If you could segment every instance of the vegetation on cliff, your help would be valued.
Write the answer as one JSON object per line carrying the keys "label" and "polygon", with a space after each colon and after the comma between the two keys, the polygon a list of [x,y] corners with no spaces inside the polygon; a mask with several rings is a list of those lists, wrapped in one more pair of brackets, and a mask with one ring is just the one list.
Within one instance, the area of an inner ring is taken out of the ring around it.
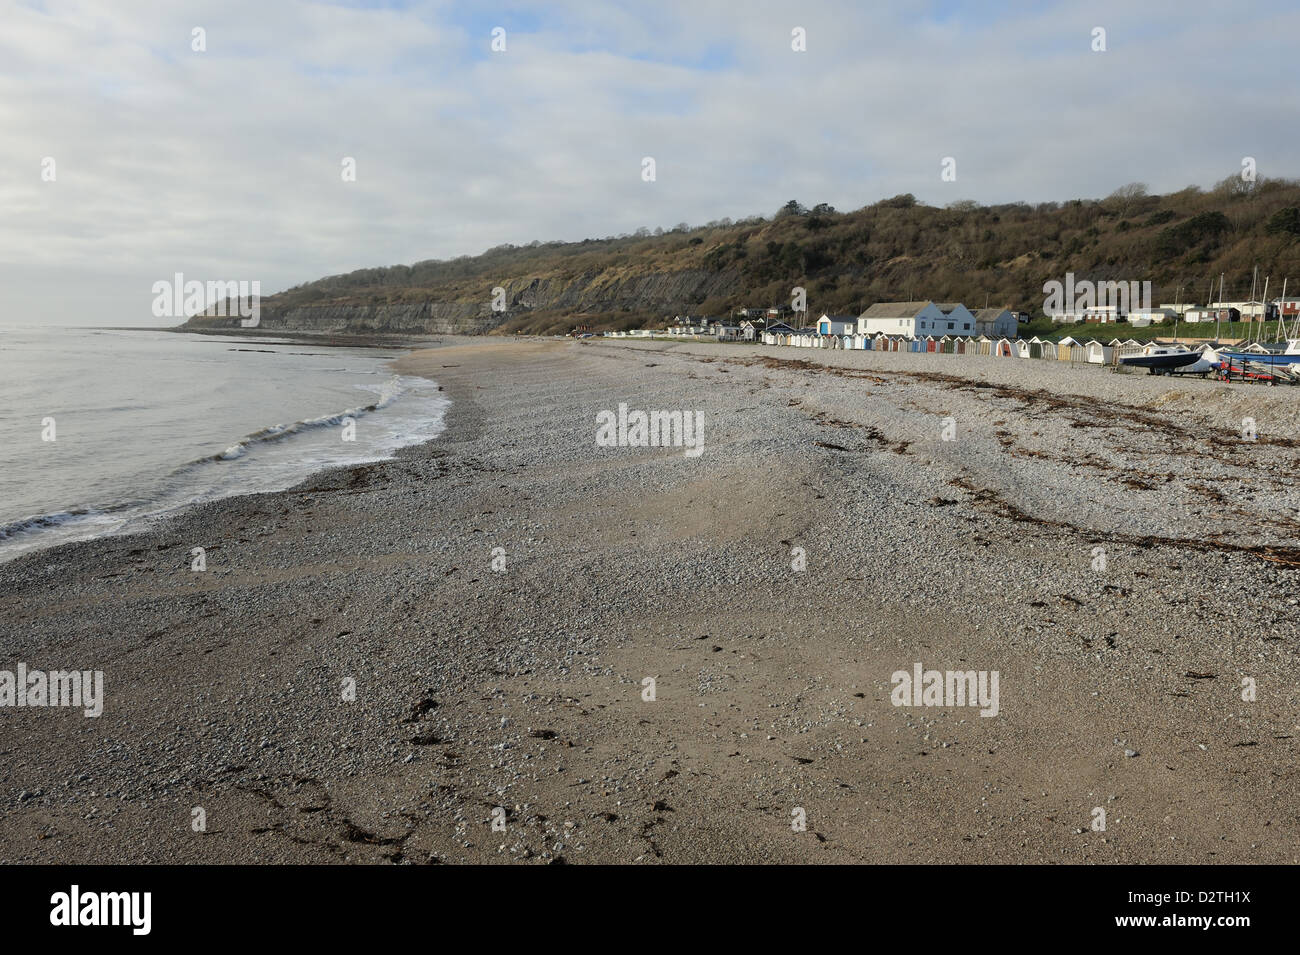
{"label": "vegetation on cliff", "polygon": [[[329,327],[388,327],[402,331],[556,332],[584,325],[597,330],[659,325],[674,314],[725,315],[740,307],[789,303],[792,287],[804,287],[811,311],[856,314],[874,301],[926,299],[1015,307],[1038,315],[1043,307],[1043,283],[1073,271],[1077,279],[1152,282],[1154,304],[1175,300],[1203,302],[1218,294],[1218,275],[1226,272],[1225,297],[1246,299],[1254,266],[1274,278],[1269,293],[1280,292],[1284,275],[1300,293],[1300,181],[1275,179],[1248,183],[1233,175],[1207,191],[1195,186],[1165,196],[1149,195],[1141,183],[1124,186],[1105,199],[984,206],[965,200],[934,208],[903,194],[848,213],[791,200],[772,215],[595,239],[499,246],[477,256],[368,269],[317,280],[262,299],[263,325],[270,327],[313,327],[313,316],[329,315]],[[494,288],[504,289],[503,310],[492,308]]]}

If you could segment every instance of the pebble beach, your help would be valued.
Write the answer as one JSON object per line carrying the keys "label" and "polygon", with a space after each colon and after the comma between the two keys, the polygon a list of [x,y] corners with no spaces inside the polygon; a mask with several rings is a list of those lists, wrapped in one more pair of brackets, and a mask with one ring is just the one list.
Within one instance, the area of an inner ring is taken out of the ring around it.
{"label": "pebble beach", "polygon": [[[0,861],[55,863],[1293,863],[1300,860],[1297,651],[1300,646],[1300,396],[1290,389],[1138,375],[1044,361],[694,343],[453,338],[398,358],[394,371],[435,380],[452,400],[441,435],[384,461],[324,472],[289,490],[203,503],[146,532],[69,544],[0,564],[0,664],[104,671],[103,715],[53,708],[0,710]],[[914,667],[999,673],[997,715],[966,706],[895,705],[891,676]],[[597,416],[620,408],[694,412],[702,422],[702,449],[597,445]],[[206,569],[191,569],[195,546],[206,548]]]}

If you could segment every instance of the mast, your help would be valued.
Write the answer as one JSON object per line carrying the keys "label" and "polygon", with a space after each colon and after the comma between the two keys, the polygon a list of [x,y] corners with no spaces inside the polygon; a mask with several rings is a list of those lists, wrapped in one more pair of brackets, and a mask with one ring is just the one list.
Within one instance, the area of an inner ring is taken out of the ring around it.
{"label": "mast", "polygon": [[1265,326],[1267,309],[1267,293],[1270,277],[1266,276],[1265,284],[1261,301],[1261,309],[1259,333],[1257,340],[1261,340],[1266,330]]}
{"label": "mast", "polygon": [[1216,311],[1216,341],[1221,339],[1222,308],[1223,294],[1223,287],[1224,273],[1221,273],[1220,280],[1220,285],[1218,301],[1219,308]]}
{"label": "mast", "polygon": [[1287,281],[1287,277],[1284,277],[1283,291],[1279,303],[1279,319],[1278,332],[1279,340],[1285,342],[1286,338],[1286,332],[1283,314]]}
{"label": "mast", "polygon": [[1176,292],[1175,312],[1174,333],[1174,340],[1177,341],[1178,327],[1178,322],[1180,314],[1181,286],[1178,286]]}
{"label": "mast", "polygon": [[[1247,332],[1245,330],[1245,340],[1252,343],[1255,338],[1255,315],[1248,318]],[[1257,282],[1260,281],[1260,266],[1256,265],[1255,272],[1251,272],[1251,304],[1255,299],[1255,287]]]}

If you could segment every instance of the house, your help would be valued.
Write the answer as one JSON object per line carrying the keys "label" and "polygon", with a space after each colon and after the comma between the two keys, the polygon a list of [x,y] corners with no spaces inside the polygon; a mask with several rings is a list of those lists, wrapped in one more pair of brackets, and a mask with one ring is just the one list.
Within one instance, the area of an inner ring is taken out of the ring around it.
{"label": "house", "polygon": [[1233,322],[1241,320],[1241,311],[1232,307],[1207,306],[1209,307],[1196,307],[1187,310],[1184,315],[1184,320],[1188,323],[1227,321]]}
{"label": "house", "polygon": [[1271,304],[1273,307],[1273,315],[1278,315],[1290,319],[1300,314],[1300,298],[1277,298]]}
{"label": "house", "polygon": [[926,301],[896,302],[876,303],[860,314],[857,320],[858,331],[864,334],[873,335],[880,333],[891,336],[902,336],[913,338],[938,328],[939,324],[948,322],[946,316],[934,303]]}
{"label": "house", "polygon": [[997,338],[1014,336],[1018,328],[1018,321],[1015,314],[1009,308],[982,308],[973,312],[976,334]]}
{"label": "house", "polygon": [[1118,321],[1121,316],[1118,305],[1096,305],[1085,309],[1082,313],[1082,320],[1087,323],[1112,323]]}
{"label": "house", "polygon": [[1271,310],[1267,309],[1266,304],[1260,301],[1244,301],[1240,302],[1213,302],[1208,306],[1213,309],[1228,309],[1237,313],[1239,318],[1235,320],[1255,321],[1265,318]]}
{"label": "house", "polygon": [[740,326],[728,324],[718,321],[712,321],[707,326],[707,334],[717,337],[719,341],[734,341],[742,339]]}
{"label": "house", "polygon": [[1091,323],[1110,323],[1118,321],[1121,316],[1117,305],[1097,305],[1078,311],[1065,311],[1053,313],[1051,318],[1055,324],[1086,322]]}
{"label": "house", "polygon": [[[972,335],[977,334],[975,316],[961,303],[937,303],[937,307],[945,317],[939,326],[923,327],[920,331],[944,333],[959,335]],[[1014,331],[1014,325],[1011,330],[1008,334]]]}
{"label": "house", "polygon": [[818,334],[842,336],[846,334],[851,334],[857,330],[857,317],[849,315],[835,315],[823,314],[817,323]]}

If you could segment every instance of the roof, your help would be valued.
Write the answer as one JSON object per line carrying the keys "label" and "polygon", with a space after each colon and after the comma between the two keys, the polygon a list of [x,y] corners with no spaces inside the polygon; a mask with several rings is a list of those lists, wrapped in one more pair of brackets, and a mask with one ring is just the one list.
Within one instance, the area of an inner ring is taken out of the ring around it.
{"label": "roof", "polygon": [[874,319],[879,318],[913,318],[932,303],[928,301],[913,301],[909,302],[887,302],[874,304],[860,314],[860,318]]}
{"label": "roof", "polygon": [[849,315],[839,315],[823,314],[819,320],[820,321],[824,320],[842,322],[856,322],[857,316]]}
{"label": "roof", "polygon": [[946,315],[960,307],[964,307],[962,303],[935,303],[937,308]]}
{"label": "roof", "polygon": [[995,319],[1005,313],[1009,313],[1011,310],[1004,308],[982,308],[974,311],[973,314],[978,321],[987,321]]}

